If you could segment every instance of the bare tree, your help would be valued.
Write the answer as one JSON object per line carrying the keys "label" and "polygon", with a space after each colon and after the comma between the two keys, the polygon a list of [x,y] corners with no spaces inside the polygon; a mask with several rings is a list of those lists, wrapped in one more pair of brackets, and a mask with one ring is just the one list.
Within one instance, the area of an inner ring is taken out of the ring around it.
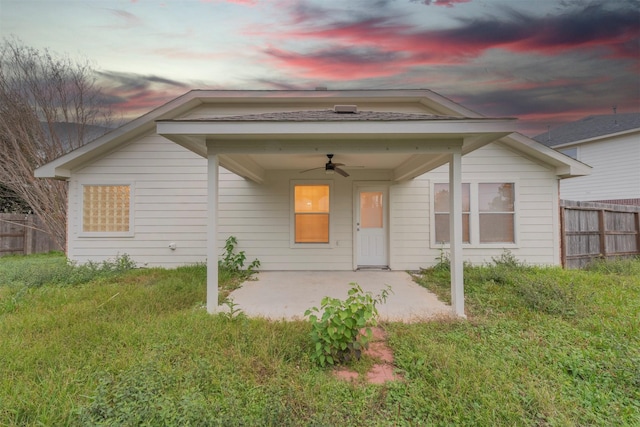
{"label": "bare tree", "polygon": [[45,225],[47,231],[55,240],[61,249],[65,248],[66,234],[67,182],[48,179],[35,179],[34,169],[86,143],[90,137],[96,137],[96,129],[105,129],[110,125],[111,113],[105,107],[104,98],[96,82],[95,72],[89,64],[76,62],[67,57],[54,56],[47,50],[39,50],[25,46],[17,40],[5,40],[0,49],[0,182],[26,202]]}

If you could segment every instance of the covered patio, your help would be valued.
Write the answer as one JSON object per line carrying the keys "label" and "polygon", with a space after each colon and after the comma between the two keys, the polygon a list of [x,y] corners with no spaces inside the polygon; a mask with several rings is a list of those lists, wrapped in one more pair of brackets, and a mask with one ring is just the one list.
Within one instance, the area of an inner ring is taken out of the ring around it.
{"label": "covered patio", "polygon": [[[378,305],[379,320],[407,323],[452,316],[451,306],[442,302],[431,292],[414,282],[410,274],[402,271],[383,271],[361,270],[359,271],[276,271],[261,272],[242,284],[240,288],[232,292],[229,297],[245,315],[252,317],[261,317],[273,320],[290,320],[303,319],[305,311],[313,306],[320,308],[321,299],[326,296],[345,300],[351,283],[358,283],[365,292],[371,292],[374,297],[388,286],[392,287],[386,303]],[[219,311],[228,311],[228,306],[220,306]]]}
{"label": "covered patio", "polygon": [[[340,156],[340,162],[357,166],[365,170],[380,171],[380,178],[386,186],[410,180],[445,164],[449,165],[449,176],[450,248],[452,305],[448,310],[464,318],[464,305],[462,243],[462,156],[478,149],[514,131],[513,119],[484,117],[463,109],[464,116],[459,116],[371,111],[360,111],[356,105],[335,105],[334,109],[320,110],[283,111],[268,113],[161,120],[157,121],[157,133],[208,159],[208,188],[207,201],[209,218],[207,236],[208,244],[207,255],[208,263],[207,308],[211,312],[218,310],[217,300],[218,276],[217,265],[219,234],[218,226],[219,210],[219,168],[223,167],[239,176],[259,185],[266,184],[269,171],[280,170],[298,171],[318,166],[318,160],[331,152]],[[352,212],[354,248],[360,229],[356,213]],[[357,270],[361,265],[354,250],[352,270]],[[391,262],[382,263],[393,270],[397,269]],[[416,101],[423,103],[428,101],[422,97]],[[368,95],[367,103],[375,99]],[[291,98],[281,100],[291,104]],[[242,293],[253,287],[247,285]]]}

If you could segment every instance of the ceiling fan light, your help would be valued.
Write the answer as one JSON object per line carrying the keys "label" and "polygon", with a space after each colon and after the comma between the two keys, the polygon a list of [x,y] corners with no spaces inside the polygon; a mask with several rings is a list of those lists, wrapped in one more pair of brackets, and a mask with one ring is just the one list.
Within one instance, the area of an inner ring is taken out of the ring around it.
{"label": "ceiling fan light", "polygon": [[329,168],[325,169],[325,174],[330,175],[334,174],[335,173],[334,169],[330,169]]}

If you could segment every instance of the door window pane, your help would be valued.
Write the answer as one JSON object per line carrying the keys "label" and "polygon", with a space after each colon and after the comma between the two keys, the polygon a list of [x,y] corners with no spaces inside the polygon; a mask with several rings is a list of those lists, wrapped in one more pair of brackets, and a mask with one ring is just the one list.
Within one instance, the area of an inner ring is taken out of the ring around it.
{"label": "door window pane", "polygon": [[383,192],[360,192],[360,228],[383,228]]}

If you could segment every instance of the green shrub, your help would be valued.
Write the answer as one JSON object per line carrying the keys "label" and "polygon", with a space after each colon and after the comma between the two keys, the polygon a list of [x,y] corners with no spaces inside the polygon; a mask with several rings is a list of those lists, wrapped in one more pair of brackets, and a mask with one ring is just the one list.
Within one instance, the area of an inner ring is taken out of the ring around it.
{"label": "green shrub", "polygon": [[[371,326],[376,326],[378,313],[376,305],[385,302],[391,290],[390,286],[374,297],[371,292],[364,292],[357,283],[350,283],[351,288],[345,301],[336,298],[324,297],[321,302],[320,310],[316,307],[306,310],[305,315],[309,317],[312,324],[311,338],[314,345],[312,359],[321,366],[338,364],[360,359],[362,350],[367,348],[372,335]],[[315,313],[320,313],[322,309],[322,315],[319,319]],[[360,331],[365,328],[364,334]]]}
{"label": "green shrub", "polygon": [[218,262],[220,269],[226,270],[232,272],[239,272],[246,271],[249,275],[260,267],[260,261],[256,258],[244,271],[244,266],[246,259],[246,255],[244,251],[240,251],[236,254],[237,240],[236,236],[230,236],[226,239],[224,252],[221,256],[223,257]]}
{"label": "green shrub", "polygon": [[492,257],[492,261],[494,266],[499,267],[512,268],[510,269],[526,267],[526,263],[520,261],[513,255],[511,251],[505,249],[502,254],[498,257]]}

